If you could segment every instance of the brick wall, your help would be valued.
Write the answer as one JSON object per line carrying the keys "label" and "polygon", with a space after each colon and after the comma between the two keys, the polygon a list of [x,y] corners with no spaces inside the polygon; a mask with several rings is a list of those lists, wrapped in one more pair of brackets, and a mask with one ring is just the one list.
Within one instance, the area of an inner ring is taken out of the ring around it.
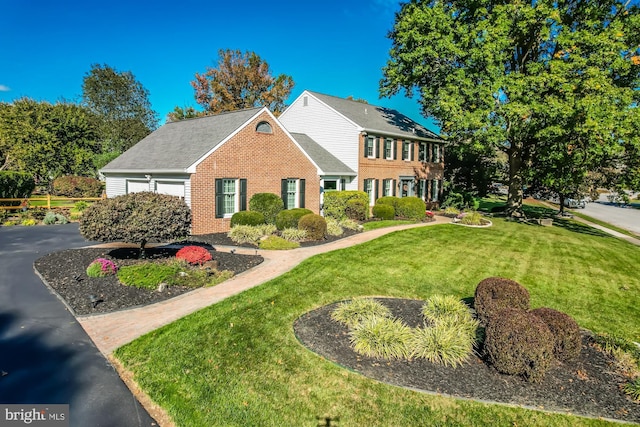
{"label": "brick wall", "polygon": [[[192,234],[202,234],[224,232],[230,230],[230,218],[215,218],[215,178],[230,178],[247,179],[247,208],[252,194],[268,192],[281,195],[281,179],[286,178],[305,179],[305,207],[315,213],[319,213],[319,178],[315,167],[268,113],[264,112],[198,165],[192,179],[191,188]],[[255,130],[258,123],[264,120],[269,122],[273,130],[272,134],[259,133]]]}

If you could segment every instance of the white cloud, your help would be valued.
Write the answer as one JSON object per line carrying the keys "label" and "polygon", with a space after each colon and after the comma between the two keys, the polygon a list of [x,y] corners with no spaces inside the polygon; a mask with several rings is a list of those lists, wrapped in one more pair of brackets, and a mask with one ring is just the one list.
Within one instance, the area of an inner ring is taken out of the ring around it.
{"label": "white cloud", "polygon": [[0,84],[0,92],[5,92],[10,91],[10,88],[8,86]]}

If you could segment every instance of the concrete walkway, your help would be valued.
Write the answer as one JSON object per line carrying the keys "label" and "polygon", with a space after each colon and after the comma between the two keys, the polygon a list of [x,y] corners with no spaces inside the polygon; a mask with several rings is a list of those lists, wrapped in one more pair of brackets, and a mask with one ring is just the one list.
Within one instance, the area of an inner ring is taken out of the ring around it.
{"label": "concrete walkway", "polygon": [[[258,251],[264,258],[263,263],[224,282],[213,287],[199,289],[165,301],[142,307],[107,314],[77,317],[79,322],[101,352],[106,355],[110,355],[117,348],[134,340],[139,337],[196,311],[251,288],[262,284],[287,272],[309,257],[362,243],[392,232],[418,227],[450,223],[450,218],[436,216],[436,221],[428,223],[414,224],[378,229],[358,234],[326,244],[285,251]],[[215,246],[216,250],[227,252],[234,248],[238,254],[256,254],[256,249]]]}

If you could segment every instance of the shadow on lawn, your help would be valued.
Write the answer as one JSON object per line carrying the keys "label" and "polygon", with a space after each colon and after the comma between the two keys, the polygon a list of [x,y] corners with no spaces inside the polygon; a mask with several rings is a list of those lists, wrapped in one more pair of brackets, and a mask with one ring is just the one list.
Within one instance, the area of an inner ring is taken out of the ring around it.
{"label": "shadow on lawn", "polygon": [[573,232],[595,236],[600,237],[612,237],[611,235],[601,230],[597,229],[585,224],[580,223],[576,221],[565,219],[554,219],[554,225],[568,230]]}

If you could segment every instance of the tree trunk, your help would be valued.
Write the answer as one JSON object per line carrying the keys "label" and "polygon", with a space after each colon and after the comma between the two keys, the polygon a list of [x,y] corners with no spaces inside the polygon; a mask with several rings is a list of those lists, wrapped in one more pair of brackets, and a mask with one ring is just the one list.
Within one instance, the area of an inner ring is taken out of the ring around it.
{"label": "tree trunk", "polygon": [[559,215],[561,218],[564,214],[565,198],[565,196],[562,192],[558,193],[559,205],[560,203],[559,210]]}
{"label": "tree trunk", "polygon": [[509,166],[509,186],[506,210],[506,216],[514,218],[521,218],[524,216],[522,211],[523,191],[523,184],[522,167],[523,163],[522,148],[521,144],[517,143],[512,143],[512,145],[507,151]]}

